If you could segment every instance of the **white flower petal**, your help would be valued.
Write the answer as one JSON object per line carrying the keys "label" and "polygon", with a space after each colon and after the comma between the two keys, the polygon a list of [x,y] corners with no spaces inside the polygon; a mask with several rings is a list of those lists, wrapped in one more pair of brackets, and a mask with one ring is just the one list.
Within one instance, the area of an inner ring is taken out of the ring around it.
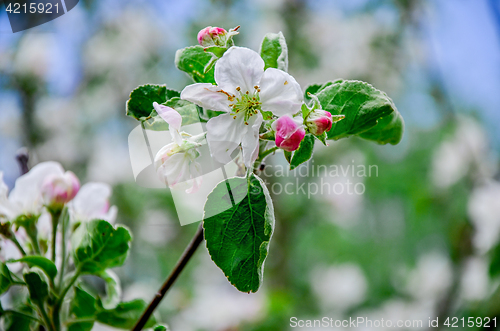
{"label": "white flower petal", "polygon": [[157,101],[153,103],[154,108],[163,120],[165,120],[169,125],[169,131],[171,135],[173,141],[174,141],[178,144],[182,144],[182,138],[179,132],[182,124],[182,116],[174,109],[170,107],[158,104]]}
{"label": "white flower petal", "polygon": [[157,102],[153,102],[154,109],[155,109],[162,119],[166,121],[169,125],[169,127],[171,127],[177,130],[180,130],[182,123],[182,116],[174,109],[170,107],[163,105],[158,104]]}
{"label": "white flower petal", "polygon": [[70,211],[71,211],[73,220],[84,222],[96,219],[105,219],[109,214],[110,210],[109,201],[112,191],[111,187],[108,184],[91,182],[82,186],[75,198],[70,203]]}
{"label": "white flower petal", "polygon": [[204,108],[213,110],[218,111],[228,112],[230,103],[229,96],[222,92],[221,88],[217,86],[213,85],[209,83],[196,83],[198,84],[187,85],[181,93],[181,99],[189,101],[194,103]]}
{"label": "white flower petal", "polygon": [[264,72],[264,62],[258,53],[250,49],[242,47],[231,47],[217,62],[215,65],[215,80],[218,86],[230,94],[236,94],[236,87],[240,87],[243,92],[249,91],[254,92],[254,86],[258,85]]}
{"label": "white flower petal", "polygon": [[202,181],[202,172],[201,165],[197,162],[192,162],[190,166],[190,171],[193,177],[190,182],[189,185],[188,189],[186,189],[186,193],[190,194],[192,193],[196,193],[199,189],[201,185]]}
{"label": "white flower petal", "polygon": [[224,114],[210,119],[207,124],[207,139],[212,157],[213,157],[219,162],[225,164],[229,163],[232,159],[231,155],[241,142],[242,136],[247,130],[248,126],[244,124],[243,119],[239,118],[233,119],[233,115],[229,114]]}
{"label": "white flower petal", "polygon": [[185,181],[189,179],[189,160],[184,153],[176,153],[167,158],[164,162],[160,164],[157,170],[159,177],[163,182],[171,187],[173,187],[177,184]]}
{"label": "white flower petal", "polygon": [[243,159],[244,163],[247,168],[252,168],[254,163],[258,156],[259,148],[259,130],[263,120],[262,115],[259,113],[251,127],[247,131],[242,137],[242,144],[241,142],[243,153]]}
{"label": "white flower petal", "polygon": [[8,199],[8,188],[4,181],[3,180],[3,172],[0,171],[0,220],[3,216],[9,220],[13,219],[16,215],[15,209],[12,205],[10,201]]}
{"label": "white flower petal", "polygon": [[17,179],[14,187],[9,196],[9,200],[15,207],[18,213],[16,216],[20,214],[31,214],[36,215],[40,214],[43,206],[41,191],[42,184],[45,178],[50,175],[64,176],[64,170],[60,164],[56,162],[44,162],[36,165],[26,174]]}
{"label": "white flower petal", "polygon": [[300,111],[303,98],[301,87],[292,76],[285,72],[274,68],[268,68],[263,75],[259,85],[261,90],[260,96],[260,100],[262,103],[262,111],[270,111],[279,116],[295,114]]}

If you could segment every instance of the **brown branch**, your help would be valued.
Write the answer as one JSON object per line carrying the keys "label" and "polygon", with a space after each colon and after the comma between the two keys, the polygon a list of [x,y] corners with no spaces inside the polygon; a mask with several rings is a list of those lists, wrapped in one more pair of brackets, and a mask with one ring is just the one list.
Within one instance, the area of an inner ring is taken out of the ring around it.
{"label": "brown branch", "polygon": [[141,317],[131,331],[141,331],[162,299],[163,299],[166,294],[171,287],[199,246],[203,239],[203,227],[201,223],[195,235],[189,244],[176,264],[174,268],[166,280],[159,291],[155,296],[144,312]]}
{"label": "brown branch", "polygon": [[29,160],[29,156],[28,149],[26,148],[22,148],[17,152],[16,159],[19,165],[21,174],[22,175],[26,174],[29,170],[28,162]]}

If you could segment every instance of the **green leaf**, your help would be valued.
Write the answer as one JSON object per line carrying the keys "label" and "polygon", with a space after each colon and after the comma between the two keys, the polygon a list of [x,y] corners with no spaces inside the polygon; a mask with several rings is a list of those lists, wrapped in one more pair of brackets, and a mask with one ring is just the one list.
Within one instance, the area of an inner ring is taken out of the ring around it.
{"label": "green leaf", "polygon": [[321,135],[315,136],[318,140],[322,142],[325,146],[328,146],[327,141],[326,142],[328,135],[327,137],[327,132],[323,132]]}
{"label": "green leaf", "polygon": [[379,119],[389,115],[396,110],[392,100],[383,92],[376,89],[368,83],[357,81],[340,80],[333,83],[328,83],[324,85],[327,87],[321,87],[316,95],[320,102],[323,109],[330,112],[333,115],[346,115],[343,120],[333,124],[332,128],[328,133],[328,139],[339,139],[353,135],[357,135],[366,131],[376,126]]}
{"label": "green leaf", "polygon": [[307,87],[304,92],[304,100],[308,101],[312,100],[309,94],[316,94],[320,91],[318,90],[324,85],[318,84],[312,84]]}
{"label": "green leaf", "polygon": [[389,143],[393,145],[398,144],[401,140],[403,135],[404,129],[404,121],[401,115],[398,110],[394,106],[394,111],[390,114],[378,120],[377,125],[371,129],[358,135],[364,139],[376,141],[381,144],[385,144]]}
{"label": "green leaf", "polygon": [[28,287],[30,298],[34,303],[41,304],[48,296],[49,292],[47,283],[41,273],[33,271],[24,274],[24,279]]}
{"label": "green leaf", "polygon": [[212,54],[204,51],[204,48],[198,45],[199,46],[193,46],[177,50],[175,57],[175,64],[177,68],[185,72],[197,83],[210,83],[215,84],[214,75],[214,66],[212,66],[208,72],[204,72],[206,65],[210,62],[212,58]]}
{"label": "green leaf", "polygon": [[153,331],[169,331],[169,329],[167,325],[156,325],[155,327],[154,325]]}
{"label": "green leaf", "polygon": [[213,54],[218,58],[222,57],[224,54],[228,49],[227,47],[215,46],[205,47],[203,51],[208,52]]}
{"label": "green leaf", "polygon": [[[182,126],[196,123],[200,123],[200,118],[197,106],[193,103],[186,100],[183,100],[178,97],[173,97],[163,104],[172,108],[176,110],[181,115],[182,119]],[[150,130],[159,131],[163,131],[168,130],[169,126],[154,110],[152,113],[152,118],[144,122],[144,128]]]}
{"label": "green leaf", "polygon": [[288,69],[288,51],[286,41],[281,31],[278,33],[270,33],[266,34],[262,42],[260,52],[265,64],[265,69],[270,68],[276,68],[282,70],[286,72]]}
{"label": "green leaf", "polygon": [[298,149],[294,152],[290,162],[290,170],[294,169],[301,164],[307,161],[312,157],[315,139],[313,135],[309,134],[304,137],[304,138],[300,144]]}
{"label": "green leaf", "polygon": [[499,244],[493,248],[490,253],[491,255],[491,259],[489,271],[491,277],[496,277],[500,275],[500,244]]}
{"label": "green leaf", "polygon": [[56,265],[50,260],[42,256],[26,256],[22,258],[15,260],[10,260],[6,262],[8,263],[19,262],[27,263],[30,268],[35,266],[39,268],[44,271],[47,276],[53,281],[56,276],[58,271]]}
{"label": "green leaf", "polygon": [[313,94],[315,95],[319,93],[322,90],[336,83],[342,82],[343,81],[341,78],[340,80],[332,81],[334,82],[331,81],[324,84],[315,84],[309,85],[306,89],[304,93],[304,99],[307,101],[313,100],[312,99],[309,94]]}
{"label": "green leaf", "polygon": [[[97,311],[96,306],[96,300],[93,296],[82,289],[78,287],[74,287],[75,291],[74,296],[70,304],[70,308],[69,313],[71,318],[75,320],[82,319],[93,319]],[[84,322],[79,322],[71,323],[68,327],[68,331],[88,331],[92,330],[95,321],[86,321]]]}
{"label": "green leaf", "polygon": [[292,152],[286,151],[284,151],[284,154],[285,158],[289,164],[290,164],[292,156]]}
{"label": "green leaf", "polygon": [[[32,320],[23,316],[19,314],[6,314],[2,316],[3,322],[3,330],[8,331],[30,331],[31,329]],[[20,312],[28,315],[32,315],[33,313],[32,309],[26,306],[22,306],[15,309]]]}
{"label": "green leaf", "polygon": [[268,253],[268,248],[274,226],[274,212],[272,202],[267,189],[261,179],[252,174],[247,178],[234,177],[222,182],[209,194],[205,207],[205,215],[215,215],[205,218],[203,222],[207,247],[212,259],[223,272],[231,283],[239,290],[243,292],[256,292],[262,283],[263,277],[263,266]]}
{"label": "green leaf", "polygon": [[122,265],[126,259],[132,238],[129,230],[122,226],[118,226],[116,229],[109,223],[103,220],[95,220],[81,224],[72,237],[71,242],[73,250],[73,257],[76,268],[83,273],[98,274],[108,268],[116,267]]}
{"label": "green leaf", "polygon": [[6,292],[10,287],[10,286],[14,285],[14,281],[10,272],[10,271],[5,263],[0,262],[0,294],[2,294]]}
{"label": "green leaf", "polygon": [[98,276],[102,278],[105,282],[106,286],[106,298],[102,301],[103,305],[106,309],[110,309],[114,308],[119,304],[121,297],[121,292],[122,294],[119,278],[115,273],[110,270],[102,271]]}
{"label": "green leaf", "polygon": [[138,120],[143,120],[151,116],[152,113],[157,114],[154,112],[153,101],[161,104],[174,97],[179,97],[180,93],[177,91],[169,89],[164,85],[158,85],[146,84],[138,87],[132,91],[126,105],[126,114]]}
{"label": "green leaf", "polygon": [[[96,319],[98,322],[112,326],[116,328],[127,329],[131,329],[135,325],[137,321],[141,316],[144,311],[147,307],[147,303],[141,299],[137,299],[132,301],[120,303],[116,308],[108,310],[104,309],[99,309],[96,315]],[[149,328],[156,324],[156,320],[153,315],[151,316],[144,328]],[[97,304],[98,308],[100,304],[98,300]]]}

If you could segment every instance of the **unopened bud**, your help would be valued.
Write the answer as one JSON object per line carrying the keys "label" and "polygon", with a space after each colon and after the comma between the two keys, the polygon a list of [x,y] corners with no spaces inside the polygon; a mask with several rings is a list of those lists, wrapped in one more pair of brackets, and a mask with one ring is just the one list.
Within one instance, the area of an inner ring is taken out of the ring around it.
{"label": "unopened bud", "polygon": [[272,125],[273,130],[275,130],[276,134],[275,142],[277,147],[290,152],[296,150],[305,136],[305,131],[301,124],[302,122],[302,118],[295,119],[287,115],[285,115],[277,119]]}
{"label": "unopened bud", "polygon": [[316,109],[309,114],[305,121],[305,125],[306,125],[310,133],[314,135],[321,135],[325,132],[328,132],[332,127],[333,122],[331,113],[327,111],[319,109]]}
{"label": "unopened bud", "polygon": [[218,27],[213,27],[209,26],[199,31],[197,38],[200,45],[204,47],[219,46],[224,47],[226,44],[227,37],[226,39],[227,32],[225,29]]}
{"label": "unopened bud", "polygon": [[43,200],[45,204],[50,207],[57,208],[61,208],[65,204],[70,201],[75,197],[78,192],[80,188],[80,183],[78,179],[73,172],[68,171],[61,175],[51,174],[45,178],[42,184],[41,191]]}

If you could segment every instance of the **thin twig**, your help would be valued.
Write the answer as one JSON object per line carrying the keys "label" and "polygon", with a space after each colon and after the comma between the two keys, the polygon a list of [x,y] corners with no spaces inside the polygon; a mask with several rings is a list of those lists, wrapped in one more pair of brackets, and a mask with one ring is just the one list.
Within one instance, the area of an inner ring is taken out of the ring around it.
{"label": "thin twig", "polygon": [[195,235],[189,244],[176,264],[174,268],[166,280],[159,291],[155,296],[136,324],[131,330],[134,331],[140,331],[144,327],[154,311],[178,277],[196,250],[199,246],[203,239],[203,227],[201,223]]}
{"label": "thin twig", "polygon": [[29,170],[28,164],[29,158],[28,149],[26,148],[22,148],[17,152],[16,159],[18,162],[20,169],[21,175],[22,175],[26,174]]}

